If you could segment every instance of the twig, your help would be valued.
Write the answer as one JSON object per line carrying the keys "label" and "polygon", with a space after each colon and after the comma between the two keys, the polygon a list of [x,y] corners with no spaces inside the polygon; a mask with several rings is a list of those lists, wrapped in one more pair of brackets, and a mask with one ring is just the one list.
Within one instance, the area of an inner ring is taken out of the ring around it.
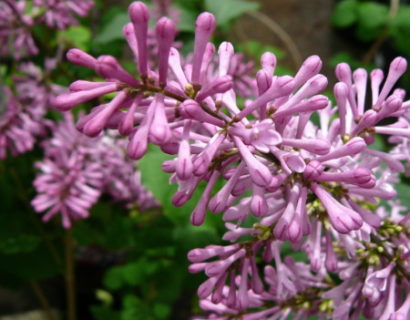
{"label": "twig", "polygon": [[42,310],[43,309],[48,320],[55,320],[55,318],[53,312],[52,312],[48,301],[43,291],[37,282],[33,281],[31,281],[30,284],[31,287],[39,301],[42,306]]}
{"label": "twig", "polygon": [[[379,35],[368,50],[363,57],[362,62],[365,64],[369,64],[380,49],[381,47],[388,37],[389,33],[388,27],[386,26],[382,32]],[[390,8],[388,16],[389,19],[394,19],[396,16],[398,12],[400,3],[400,0],[391,0],[390,3]]]}
{"label": "twig", "polygon": [[29,213],[29,215],[37,231],[41,236],[42,239],[45,243],[51,255],[55,261],[58,265],[62,265],[62,260],[59,255],[56,249],[48,237],[42,225],[38,220],[38,218],[33,211],[32,207],[29,204],[29,198],[26,193],[20,181],[19,175],[13,166],[11,166],[10,171],[13,179],[16,185],[17,190],[18,190],[17,194]]}
{"label": "twig", "polygon": [[275,21],[271,18],[265,14],[257,11],[250,11],[246,13],[246,14],[255,19],[259,21],[263,24],[278,36],[287,48],[291,56],[294,63],[296,69],[298,69],[302,61],[302,58],[300,52],[295,43],[287,32]]}
{"label": "twig", "polygon": [[67,320],[76,320],[76,305],[75,282],[74,259],[74,245],[72,232],[71,228],[66,231],[65,247],[66,267],[65,279],[66,283],[66,291],[67,313]]}

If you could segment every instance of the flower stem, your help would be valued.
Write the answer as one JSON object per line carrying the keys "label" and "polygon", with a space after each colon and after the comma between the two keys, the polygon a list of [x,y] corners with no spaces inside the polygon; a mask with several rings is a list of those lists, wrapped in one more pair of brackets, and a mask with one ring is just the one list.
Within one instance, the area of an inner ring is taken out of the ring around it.
{"label": "flower stem", "polygon": [[66,269],[65,275],[66,287],[67,320],[76,320],[76,302],[75,283],[74,248],[74,243],[73,239],[72,230],[68,229],[66,232],[65,247]]}
{"label": "flower stem", "polygon": [[34,281],[32,281],[31,280],[30,285],[37,298],[42,306],[43,309],[48,320],[55,320],[55,317],[52,311],[51,310],[50,305],[43,291],[38,283]]}

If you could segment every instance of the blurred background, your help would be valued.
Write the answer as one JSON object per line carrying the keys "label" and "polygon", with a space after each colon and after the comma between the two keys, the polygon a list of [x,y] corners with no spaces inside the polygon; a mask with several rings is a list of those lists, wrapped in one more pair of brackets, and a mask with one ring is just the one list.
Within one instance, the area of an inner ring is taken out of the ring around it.
{"label": "blurred background", "polygon": [[[175,188],[168,186],[168,174],[161,172],[161,164],[167,157],[154,148],[138,164],[143,184],[159,204],[148,210],[142,210],[138,205],[126,207],[104,195],[93,208],[89,219],[78,222],[72,230],[74,245],[73,265],[75,269],[75,293],[77,297],[77,319],[114,320],[145,320],[188,319],[192,315],[201,313],[197,306],[196,288],[203,280],[202,275],[190,275],[187,270],[186,252],[193,248],[220,243],[223,226],[218,216],[210,216],[202,227],[192,227],[189,223],[189,215],[200,192],[183,208],[174,208],[170,201]],[[333,71],[338,62],[348,62],[354,69],[360,66],[370,70],[375,67],[385,69],[389,61],[397,55],[410,57],[410,5],[407,1],[315,0],[304,1],[298,0],[174,0],[165,13],[178,20],[179,36],[183,52],[188,53],[192,50],[195,18],[204,9],[215,14],[219,25],[214,37],[215,45],[225,40],[233,42],[237,52],[242,52],[243,74],[252,75],[257,69],[261,54],[266,51],[273,51],[278,59],[278,74],[293,74],[307,56],[318,54],[324,62],[324,73],[334,80]],[[41,148],[36,147],[32,151],[17,157],[9,157],[0,161],[0,320],[29,319],[41,319],[54,320],[65,319],[66,308],[64,271],[68,259],[64,254],[67,242],[59,220],[44,224],[29,204],[36,194],[31,184],[37,172],[32,163],[42,158]],[[54,50],[57,46],[54,42],[62,45],[63,51],[76,46],[95,56],[106,54],[114,55],[128,68],[133,69],[131,54],[122,35],[122,28],[129,20],[126,10],[131,1],[120,0],[95,0],[95,6],[88,17],[80,19],[80,24],[46,35],[42,29],[34,29],[39,38],[47,41]],[[53,82],[66,87],[74,79],[87,79],[95,76],[91,71],[66,63],[59,71],[52,74]],[[410,89],[410,80],[408,72],[402,79],[401,87]],[[12,62],[3,56],[0,60],[2,69]],[[409,199],[401,200],[410,207]],[[34,62],[41,62],[41,57],[35,58]]]}

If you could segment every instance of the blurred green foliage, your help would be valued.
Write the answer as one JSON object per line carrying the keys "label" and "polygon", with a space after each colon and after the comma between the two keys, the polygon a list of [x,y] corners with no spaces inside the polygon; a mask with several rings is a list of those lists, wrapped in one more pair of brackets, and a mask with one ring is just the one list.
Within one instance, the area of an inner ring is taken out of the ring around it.
{"label": "blurred green foliage", "polygon": [[[399,54],[410,55],[410,43],[408,40],[410,36],[410,5],[400,5],[396,8],[385,4],[373,1],[345,0],[341,0],[336,7],[332,19],[333,24],[339,28],[353,27],[356,37],[361,41],[366,42],[370,42],[374,41],[378,38],[385,37],[390,37],[395,48]],[[394,4],[395,0],[390,3]]]}

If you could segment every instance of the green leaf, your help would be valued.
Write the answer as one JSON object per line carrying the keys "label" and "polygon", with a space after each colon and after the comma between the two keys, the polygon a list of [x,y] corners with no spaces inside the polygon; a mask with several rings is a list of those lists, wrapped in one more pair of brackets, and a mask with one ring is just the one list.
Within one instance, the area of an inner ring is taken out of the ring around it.
{"label": "green leaf", "polygon": [[358,16],[359,24],[361,24],[365,27],[370,29],[377,28],[387,23],[389,10],[387,6],[385,5],[374,2],[364,2],[359,4],[358,9]]}
{"label": "green leaf", "polygon": [[174,191],[170,191],[169,177],[170,175],[162,171],[162,164],[164,161],[172,159],[172,156],[168,155],[161,151],[158,147],[150,145],[148,151],[144,157],[138,162],[138,166],[141,172],[143,185],[152,192],[153,196],[159,201],[163,204],[170,200],[170,194]]}
{"label": "green leaf", "polygon": [[157,303],[154,305],[153,312],[158,319],[166,319],[171,311],[171,310],[170,306],[166,304]]}
{"label": "green leaf", "polygon": [[394,44],[399,51],[406,55],[410,55],[410,40],[409,42],[410,34],[410,6],[400,6],[398,13],[395,18],[391,21],[390,26],[390,33],[393,39]]}
{"label": "green leaf", "polygon": [[363,41],[371,41],[378,37],[383,27],[385,27],[388,21],[388,16],[389,10],[387,6],[380,4],[372,2],[364,2],[359,4],[358,9],[358,27],[356,31],[357,37]]}
{"label": "green leaf", "polygon": [[36,250],[39,245],[41,241],[39,237],[34,235],[22,234],[16,234],[15,236],[9,237],[2,239],[4,237],[0,237],[0,252],[6,254],[27,253]]}
{"label": "green leaf", "polygon": [[93,316],[93,319],[98,320],[120,320],[120,312],[112,309],[106,306],[91,306],[91,312]]}
{"label": "green leaf", "polygon": [[410,191],[410,185],[402,182],[395,185],[395,191],[396,189],[398,196],[399,201],[400,199],[400,203],[408,208],[410,208],[410,197],[408,196]]}
{"label": "green leaf", "polygon": [[115,40],[124,39],[123,33],[122,32],[123,26],[130,22],[128,14],[123,12],[118,12],[108,23],[104,25],[102,29],[97,35],[94,39],[94,42],[98,44],[105,44]]}
{"label": "green leaf", "polygon": [[242,0],[205,0],[205,6],[206,10],[210,11],[215,15],[217,22],[219,26],[225,25],[231,20],[238,17],[247,12],[256,10],[260,7],[258,3],[244,1]]}
{"label": "green leaf", "polygon": [[358,4],[356,0],[345,0],[338,3],[332,16],[332,23],[337,27],[338,27],[342,28],[347,27],[355,23],[357,19],[357,6]]}
{"label": "green leaf", "polygon": [[196,15],[192,12],[185,9],[181,7],[177,7],[180,13],[180,21],[178,25],[178,30],[182,32],[194,32],[195,30],[195,25]]}
{"label": "green leaf", "polygon": [[91,33],[89,29],[83,26],[72,26],[65,30],[59,31],[57,37],[59,42],[62,42],[74,47],[79,48],[83,50],[88,50],[88,46],[91,38]]}

